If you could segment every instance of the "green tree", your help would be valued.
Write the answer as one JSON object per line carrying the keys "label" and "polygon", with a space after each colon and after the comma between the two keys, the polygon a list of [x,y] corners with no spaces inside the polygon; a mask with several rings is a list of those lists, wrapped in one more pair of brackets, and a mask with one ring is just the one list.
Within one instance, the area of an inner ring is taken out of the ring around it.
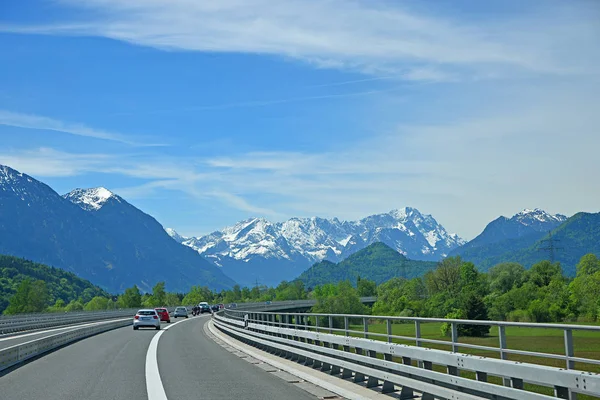
{"label": "green tree", "polygon": [[546,260],[534,264],[528,272],[528,277],[530,281],[539,287],[543,287],[549,285],[553,278],[558,277],[562,277],[562,271],[559,263],[552,263]]}
{"label": "green tree", "polygon": [[448,257],[439,262],[436,269],[425,274],[423,278],[424,282],[429,294],[431,295],[442,292],[447,291],[454,293],[458,293],[459,289],[459,284],[461,277],[461,272],[460,268],[463,263],[460,257]]}
{"label": "green tree", "polygon": [[368,297],[375,296],[377,291],[377,286],[375,282],[370,280],[365,279],[361,279],[360,276],[357,279],[357,287],[358,295],[361,297]]}
{"label": "green tree", "polygon": [[156,307],[161,307],[165,305],[166,295],[165,287],[165,283],[166,282],[162,281],[156,284],[153,288],[150,302],[151,306]]}
{"label": "green tree", "polygon": [[[488,320],[487,308],[480,294],[474,291],[471,291],[464,297],[462,307],[466,319],[475,320]],[[463,336],[480,337],[489,334],[490,329],[490,325],[459,325],[458,328],[459,335]]]}
{"label": "green tree", "polygon": [[164,305],[170,307],[177,306],[181,305],[181,302],[177,294],[169,292],[165,294],[165,300]]}
{"label": "green tree", "polygon": [[510,262],[506,263],[497,264],[489,270],[487,274],[491,292],[496,292],[501,294],[506,293],[515,287],[520,287],[525,280],[526,270],[521,264]]}
{"label": "green tree", "polygon": [[576,314],[580,315],[584,320],[591,321],[597,320],[599,316],[600,298],[600,269],[596,268],[597,258],[593,255],[588,254],[582,257],[577,267],[577,277],[569,284],[570,302],[576,310]]}
{"label": "green tree", "polygon": [[93,298],[86,304],[85,303],[84,310],[89,311],[105,310],[107,309],[109,299],[105,297],[97,296]]}
{"label": "green tree", "polygon": [[70,312],[77,311],[81,311],[84,309],[84,305],[81,301],[77,300],[73,300],[65,307],[65,311]]}
{"label": "green tree", "polygon": [[576,267],[577,277],[584,276],[589,276],[593,275],[598,272],[600,272],[600,260],[594,253],[590,253],[581,257],[579,262]]}
{"label": "green tree", "polygon": [[381,284],[377,288],[377,299],[373,307],[373,315],[399,315],[406,307],[408,301],[404,294],[404,288],[407,284],[407,280],[403,278],[393,278]]}
{"label": "green tree", "polygon": [[27,278],[20,283],[15,294],[10,298],[8,306],[4,312],[6,314],[29,313],[41,312],[46,310],[49,300],[49,294],[45,282],[40,280],[31,281],[31,279]]}
{"label": "green tree", "polygon": [[[313,308],[313,313],[346,314],[368,314],[368,308],[362,304],[356,290],[349,281],[343,281],[335,285],[335,289],[329,288],[323,291],[320,291],[316,298],[317,302]],[[318,287],[315,290],[316,293]]]}
{"label": "green tree", "polygon": [[132,288],[127,288],[123,294],[118,297],[117,304],[120,308],[137,308],[141,307],[142,303],[142,296],[140,291],[136,284]]}
{"label": "green tree", "polygon": [[212,301],[212,293],[207,287],[193,286],[192,287],[186,296],[182,299],[182,304],[188,306],[192,305],[196,305],[204,301],[208,302]]}

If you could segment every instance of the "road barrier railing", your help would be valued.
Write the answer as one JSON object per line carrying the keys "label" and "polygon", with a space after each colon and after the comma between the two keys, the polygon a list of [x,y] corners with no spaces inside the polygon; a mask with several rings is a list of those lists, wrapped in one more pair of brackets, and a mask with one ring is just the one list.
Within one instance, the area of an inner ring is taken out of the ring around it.
{"label": "road barrier railing", "polygon": [[[316,300],[287,300],[289,301],[258,302],[238,303],[233,310],[243,310],[266,311],[281,311],[306,308],[307,310],[316,304]],[[375,297],[361,297],[360,300],[363,304],[371,304],[375,302],[377,298]],[[230,304],[228,304],[225,309],[231,310]]]}
{"label": "road barrier railing", "polygon": [[19,344],[0,350],[0,371],[4,370],[32,358],[81,339],[100,333],[132,324],[132,318],[124,318],[116,321],[106,321],[100,322],[83,327],[79,327],[63,332],[58,333],[38,339],[35,339],[25,343]]}
{"label": "road barrier railing", "polygon": [[[600,360],[574,356],[573,332],[586,331],[600,334],[600,327],[594,326],[441,319],[429,318],[373,316],[362,315],[261,312],[250,310],[226,310],[213,316],[215,325],[224,331],[244,341],[333,374],[359,382],[366,382],[367,387],[378,387],[385,393],[400,390],[400,398],[411,399],[415,392],[421,393],[423,399],[475,399],[530,400],[555,398],[576,399],[578,393],[600,399],[600,376],[589,368],[600,364]],[[512,349],[507,346],[507,327],[558,329],[563,330],[565,353],[557,354]],[[498,347],[478,345],[460,342],[458,333],[464,325],[478,326],[483,325],[498,327]],[[450,336],[448,341],[425,338],[421,335],[422,324],[431,323],[448,323]],[[393,335],[393,324],[414,324],[414,336]],[[543,359],[564,361],[565,368],[543,365]],[[459,352],[461,348],[490,353],[490,357]],[[376,324],[385,326],[385,333],[372,331]],[[518,355],[520,359],[526,358],[528,362],[509,360],[510,355]],[[429,345],[448,346],[447,350],[426,347]],[[361,330],[351,329],[357,325],[361,326]]]}
{"label": "road barrier railing", "polygon": [[112,319],[135,315],[138,309],[124,309],[100,311],[80,311],[74,312],[52,313],[21,314],[10,316],[0,316],[0,335],[12,334],[22,332],[43,329],[65,326],[82,323]]}

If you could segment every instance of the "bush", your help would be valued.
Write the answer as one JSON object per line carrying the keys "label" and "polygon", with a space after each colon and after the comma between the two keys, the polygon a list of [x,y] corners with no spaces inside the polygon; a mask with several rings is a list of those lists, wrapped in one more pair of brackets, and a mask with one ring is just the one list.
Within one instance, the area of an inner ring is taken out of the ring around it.
{"label": "bush", "polygon": [[[466,314],[463,310],[459,309],[455,309],[455,310],[449,313],[445,316],[445,318],[450,319],[464,319],[466,318]],[[440,329],[443,336],[451,336],[451,323],[447,322],[444,322],[441,327]]]}

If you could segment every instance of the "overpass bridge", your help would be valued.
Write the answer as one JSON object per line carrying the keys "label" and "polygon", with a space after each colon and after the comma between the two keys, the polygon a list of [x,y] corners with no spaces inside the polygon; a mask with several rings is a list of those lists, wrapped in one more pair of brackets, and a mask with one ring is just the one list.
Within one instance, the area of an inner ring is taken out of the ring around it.
{"label": "overpass bridge", "polygon": [[[583,331],[587,337],[600,337],[600,327],[573,325],[533,324],[353,315],[308,314],[308,302],[285,302],[285,304],[242,304],[212,316],[195,317],[163,325],[163,330],[131,330],[131,319],[120,316],[102,321],[65,326],[0,336],[0,399],[137,399],[160,400],[191,399],[312,399],[316,398],[439,399],[516,399],[535,400],[557,398],[600,399],[600,376],[595,373],[600,362],[578,353],[574,345]],[[511,346],[511,333],[514,329],[531,327],[562,330],[563,354],[516,349]],[[488,324],[498,330],[497,345],[465,343],[458,335],[459,325]],[[430,323],[449,322],[451,335],[447,341],[433,340],[423,333]],[[402,324],[413,326],[413,335],[398,335],[396,327]],[[48,350],[42,358],[36,354]]]}

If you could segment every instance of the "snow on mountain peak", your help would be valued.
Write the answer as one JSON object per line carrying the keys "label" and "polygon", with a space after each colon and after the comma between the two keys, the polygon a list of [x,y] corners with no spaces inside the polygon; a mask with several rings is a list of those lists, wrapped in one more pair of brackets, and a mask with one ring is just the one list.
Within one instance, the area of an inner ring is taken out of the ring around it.
{"label": "snow on mountain peak", "polygon": [[85,209],[90,211],[94,210],[98,210],[111,198],[119,202],[121,199],[109,190],[103,187],[95,187],[97,188],[83,189],[76,189],[63,196],[67,199]]}
{"label": "snow on mountain peak", "polygon": [[179,243],[182,243],[189,238],[182,236],[172,228],[164,228],[167,234],[173,238],[173,239]]}
{"label": "snow on mountain peak", "polygon": [[416,208],[404,207],[385,214],[372,215],[357,221],[341,221],[337,218],[325,219],[317,217],[301,218],[292,218],[283,222],[273,222],[260,218],[249,219],[206,236],[185,240],[183,244],[193,248],[207,257],[229,257],[240,260],[247,261],[255,257],[295,260],[303,259],[313,263],[324,259],[338,261],[374,242],[383,242],[410,258],[436,260],[465,242],[455,234],[449,234],[431,215],[423,215]]}
{"label": "snow on mountain peak", "polygon": [[510,220],[516,221],[524,225],[536,224],[545,223],[559,223],[563,222],[568,218],[565,216],[560,214],[552,215],[541,209],[536,208],[534,209],[526,209],[514,215]]}

